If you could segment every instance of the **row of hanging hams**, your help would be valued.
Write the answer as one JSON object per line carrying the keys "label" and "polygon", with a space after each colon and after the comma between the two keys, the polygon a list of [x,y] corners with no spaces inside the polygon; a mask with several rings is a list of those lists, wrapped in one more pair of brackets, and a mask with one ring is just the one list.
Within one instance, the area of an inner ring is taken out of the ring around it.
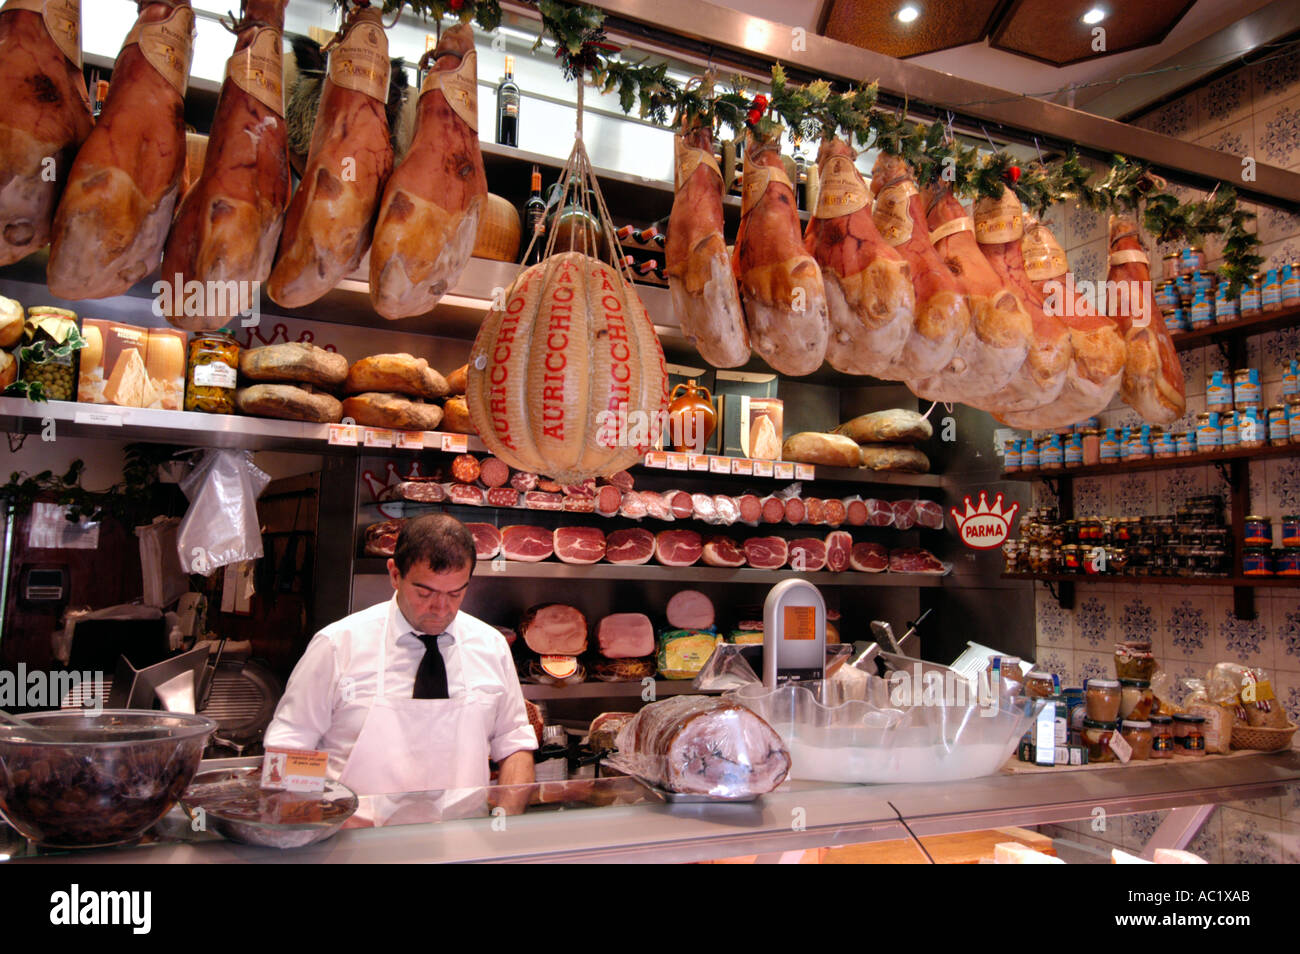
{"label": "row of hanging hams", "polygon": [[666,269],[680,326],[705,360],[718,367],[737,367],[756,354],[781,374],[809,375],[825,361],[840,372],[903,382],[920,398],[981,407],[1015,428],[1048,428],[1068,425],[1101,412],[1117,393],[1147,420],[1169,425],[1185,412],[1185,385],[1175,348],[1151,293],[1149,266],[1133,216],[1111,215],[1108,288],[1125,290],[1100,310],[1084,295],[1061,300],[1068,264],[1050,228],[1026,215],[1009,188],[999,200],[980,199],[971,215],[943,181],[919,187],[906,161],[881,153],[869,186],[855,166],[856,155],[848,143],[832,137],[822,143],[818,158],[821,187],[816,210],[802,236],[793,188],[782,168],[776,142],[752,138],[747,148],[741,224],[730,260],[723,236],[722,176],[712,159],[710,129],[689,123],[676,137],[676,191],[666,251]]}
{"label": "row of hanging hams", "polygon": [[[469,258],[488,191],[477,137],[476,60],[471,26],[460,24],[443,32],[420,90],[413,143],[395,164],[387,113],[390,62],[379,9],[354,8],[331,49],[302,182],[291,197],[281,49],[286,0],[244,0],[201,174],[186,186],[185,94],[195,32],[190,0],[138,0],[138,18],[124,41],[101,114],[93,121],[81,69],[80,0],[14,1],[0,13],[0,99],[7,107],[0,121],[0,264],[8,264],[50,245],[47,281],[56,297],[75,299],[115,297],[160,269],[165,282],[263,282],[271,299],[286,307],[303,307],[317,300],[358,267],[369,249],[371,300],[385,318],[426,314],[456,280]],[[226,314],[168,314],[170,322],[188,330],[213,330],[232,321],[237,303]]]}

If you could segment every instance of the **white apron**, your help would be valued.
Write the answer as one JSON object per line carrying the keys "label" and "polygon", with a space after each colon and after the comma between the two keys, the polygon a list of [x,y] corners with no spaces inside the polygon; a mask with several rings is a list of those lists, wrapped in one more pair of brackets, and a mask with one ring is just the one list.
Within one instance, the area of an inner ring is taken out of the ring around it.
{"label": "white apron", "polygon": [[385,692],[387,631],[381,646],[376,693],[356,742],[340,776],[340,782],[360,796],[486,787],[489,783],[489,736],[494,702],[490,694],[471,690],[449,699],[388,698]]}

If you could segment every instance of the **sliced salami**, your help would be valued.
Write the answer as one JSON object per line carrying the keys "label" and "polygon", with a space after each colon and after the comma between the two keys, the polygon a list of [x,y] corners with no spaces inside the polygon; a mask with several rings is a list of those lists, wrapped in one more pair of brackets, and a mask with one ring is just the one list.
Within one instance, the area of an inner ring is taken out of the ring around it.
{"label": "sliced salami", "polygon": [[489,506],[508,508],[519,507],[519,492],[509,487],[492,487],[487,490],[487,502]]}
{"label": "sliced salami", "polygon": [[485,491],[481,488],[471,484],[461,483],[450,483],[444,485],[448,500],[455,504],[481,506],[486,503]]}
{"label": "sliced salami", "polygon": [[825,525],[835,528],[843,525],[847,517],[847,509],[843,501],[836,499],[830,499],[825,501]]}
{"label": "sliced salami", "polygon": [[506,463],[495,457],[487,457],[480,464],[480,479],[485,486],[489,488],[503,487],[510,481],[510,469]]}
{"label": "sliced salami", "polygon": [[462,454],[455,457],[451,464],[452,477],[459,483],[473,483],[478,480],[481,472],[481,466],[477,458],[469,454]]}
{"label": "sliced salami", "polygon": [[817,538],[802,538],[790,541],[788,546],[789,560],[791,568],[799,572],[812,572],[819,571],[825,568],[827,560],[827,549],[824,541]]}
{"label": "sliced salami", "polygon": [[716,519],[716,524],[730,526],[740,519],[740,509],[736,499],[720,494],[713,497],[713,502]]}
{"label": "sliced salami", "polygon": [[744,494],[736,499],[740,521],[752,526],[757,526],[761,521],[763,507],[761,499],[753,494]]}
{"label": "sliced salami", "polygon": [[471,533],[474,540],[477,560],[493,559],[500,553],[502,543],[500,531],[494,525],[478,522],[466,522],[465,526]]}
{"label": "sliced salami", "polygon": [[563,497],[562,508],[565,512],[578,513],[595,513],[595,497],[566,495]]}
{"label": "sliced salami", "polygon": [[861,497],[854,496],[842,499],[842,503],[846,510],[846,522],[851,526],[861,526],[866,525],[868,517],[868,511],[865,503]]}
{"label": "sliced salami", "polygon": [[694,511],[692,496],[689,492],[678,490],[664,492],[663,497],[674,518],[678,520],[690,519]]}
{"label": "sliced salami", "polygon": [[846,571],[849,567],[853,543],[851,534],[846,531],[833,531],[825,538],[826,548],[826,562],[828,570],[837,573]]}
{"label": "sliced salami", "polygon": [[526,509],[553,511],[559,511],[563,509],[563,494],[538,490],[524,493],[523,504]]}
{"label": "sliced salami", "polygon": [[761,500],[761,512],[762,522],[774,524],[782,522],[786,515],[785,504],[782,499],[773,495],[769,495]]}
{"label": "sliced salami", "polygon": [[606,562],[613,564],[638,565],[648,563],[655,551],[655,535],[649,531],[639,528],[629,528],[612,531],[606,538]]}
{"label": "sliced salami", "polygon": [[595,499],[595,512],[606,517],[612,517],[618,514],[622,499],[622,492],[612,485],[604,485],[599,487]]}
{"label": "sliced salami", "polygon": [[825,522],[825,501],[820,498],[804,498],[805,509],[806,509],[805,523],[812,525],[823,525]]}
{"label": "sliced salami", "polygon": [[535,490],[537,489],[539,478],[537,474],[523,471],[517,471],[511,475],[509,482],[512,488],[522,493]]}
{"label": "sliced salami", "polygon": [[747,562],[744,550],[731,538],[719,535],[705,537],[701,561],[710,566],[732,568],[744,566]]}
{"label": "sliced salami", "polygon": [[401,500],[425,503],[440,503],[446,500],[447,493],[443,485],[438,481],[427,479],[413,479],[400,482],[385,489],[381,495],[382,500]]}
{"label": "sliced salami", "polygon": [[806,515],[806,508],[802,498],[795,496],[787,498],[784,502],[784,519],[786,523],[793,525],[801,524],[805,521]]}
{"label": "sliced salami", "polygon": [[855,570],[863,572],[879,573],[888,570],[890,562],[888,550],[884,546],[873,543],[858,543],[853,545],[850,556],[850,566]]}

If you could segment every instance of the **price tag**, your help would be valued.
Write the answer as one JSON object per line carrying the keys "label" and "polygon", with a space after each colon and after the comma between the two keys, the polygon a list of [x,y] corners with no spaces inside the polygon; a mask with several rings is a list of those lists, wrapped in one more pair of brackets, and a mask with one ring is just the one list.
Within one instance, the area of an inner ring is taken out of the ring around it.
{"label": "price tag", "polygon": [[1122,763],[1126,763],[1130,760],[1132,753],[1131,745],[1124,739],[1119,731],[1113,731],[1110,737],[1109,746],[1115,753]]}
{"label": "price tag", "polygon": [[793,480],[795,475],[795,465],[790,462],[782,462],[778,461],[773,464],[775,478],[785,480]]}
{"label": "price tag", "polygon": [[684,471],[688,470],[688,460],[685,454],[668,453],[666,464],[668,470],[679,471]]}
{"label": "price tag", "polygon": [[732,474],[741,475],[751,475],[753,472],[753,466],[754,462],[750,459],[742,458],[734,458],[731,460],[732,470]]}
{"label": "price tag", "polygon": [[757,477],[772,477],[774,474],[774,467],[773,462],[765,460],[755,460],[753,463],[753,474]]}
{"label": "price tag", "polygon": [[729,458],[718,456],[712,456],[708,457],[709,471],[716,474],[731,474],[731,462]]}
{"label": "price tag", "polygon": [[365,447],[384,448],[391,448],[393,445],[393,440],[394,432],[388,429],[374,428],[366,427],[363,433],[363,443]]}
{"label": "price tag", "polygon": [[319,792],[324,790],[329,752],[320,750],[304,750],[282,749],[268,747],[265,752],[262,770],[261,787],[265,789],[305,792]]}
{"label": "price tag", "polygon": [[468,449],[468,435],[460,434],[443,433],[441,436],[441,448],[444,452],[459,453],[466,453]]}
{"label": "price tag", "polygon": [[667,455],[663,452],[654,451],[646,453],[644,465],[649,468],[665,468],[667,465]]}
{"label": "price tag", "polygon": [[815,476],[815,468],[813,464],[794,464],[795,474],[795,478],[799,480],[813,480]]}
{"label": "price tag", "polygon": [[689,466],[689,470],[693,472],[707,472],[710,468],[710,458],[706,455],[688,455]]}
{"label": "price tag", "polygon": [[396,445],[397,448],[407,450],[422,450],[424,447],[424,432],[420,431],[395,431],[397,440]]}
{"label": "price tag", "polygon": [[329,445],[350,446],[355,447],[358,443],[358,433],[359,429],[357,425],[328,424],[328,441]]}
{"label": "price tag", "polygon": [[106,407],[96,407],[92,409],[79,409],[74,412],[74,424],[87,424],[120,427],[124,425],[123,412],[116,410],[111,410]]}

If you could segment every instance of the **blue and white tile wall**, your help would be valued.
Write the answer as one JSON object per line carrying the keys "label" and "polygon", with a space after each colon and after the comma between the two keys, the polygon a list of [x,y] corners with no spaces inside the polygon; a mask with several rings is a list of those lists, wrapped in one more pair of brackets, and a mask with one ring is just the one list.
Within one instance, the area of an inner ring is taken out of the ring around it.
{"label": "blue and white tile wall", "polygon": [[[1267,669],[1293,721],[1300,722],[1300,588],[1257,591],[1258,619],[1247,621],[1234,617],[1231,590],[1217,587],[1140,587],[1118,583],[1080,585],[1074,611],[1063,611],[1044,589],[1037,595],[1037,663],[1075,686],[1090,675],[1111,675],[1114,641],[1149,635],[1165,668],[1184,678],[1199,678],[1216,661],[1233,661]],[[1247,66],[1191,92],[1135,121],[1135,125],[1283,168],[1300,169],[1300,54],[1290,54]],[[1299,786],[1283,797],[1225,804],[1216,810],[1189,848],[1214,863],[1300,862],[1300,790]],[[1216,468],[1205,467],[1075,480],[1075,515],[1171,514],[1190,496],[1228,491]],[[1105,278],[1106,221],[1076,207],[1054,210],[1046,219],[1064,245],[1078,280]],[[1251,510],[1272,516],[1276,528],[1283,513],[1300,513],[1300,458],[1278,458],[1251,466]],[[1140,850],[1167,813],[1156,812],[1111,819],[1102,831],[1088,821],[1046,828],[1091,847]],[[1265,404],[1281,403],[1281,377],[1291,358],[1300,359],[1300,327],[1250,340],[1250,365],[1261,369]],[[1300,260],[1300,215],[1258,206],[1255,226],[1269,267]],[[1181,353],[1188,394],[1188,412],[1174,429],[1187,430],[1205,407],[1206,373],[1227,368],[1217,347]],[[1132,410],[1117,401],[1100,416],[1107,427],[1139,423]],[[1147,238],[1155,279],[1159,281],[1161,256],[1174,248],[1160,249]],[[1035,505],[1055,503],[1045,485],[1035,485]],[[1211,242],[1206,251],[1212,265],[1220,250]]]}

